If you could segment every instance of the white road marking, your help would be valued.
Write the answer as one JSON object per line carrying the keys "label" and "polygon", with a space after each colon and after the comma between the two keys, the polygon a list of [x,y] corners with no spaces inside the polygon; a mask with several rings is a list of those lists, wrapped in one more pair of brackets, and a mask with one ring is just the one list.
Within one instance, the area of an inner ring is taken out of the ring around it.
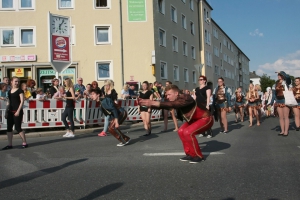
{"label": "white road marking", "polygon": [[[183,152],[181,153],[145,153],[142,155],[147,156],[182,156],[186,154]],[[226,153],[220,152],[202,152],[203,155],[222,155]]]}

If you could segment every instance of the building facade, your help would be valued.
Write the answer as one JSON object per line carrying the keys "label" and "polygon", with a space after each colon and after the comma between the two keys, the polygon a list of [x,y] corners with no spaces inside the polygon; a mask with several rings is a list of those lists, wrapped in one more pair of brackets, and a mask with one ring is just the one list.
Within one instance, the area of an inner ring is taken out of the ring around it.
{"label": "building facade", "polygon": [[[62,78],[69,77],[76,81],[76,77],[83,77],[85,85],[95,80],[102,86],[105,79],[114,79],[116,91],[120,91],[125,82],[138,84],[146,80],[150,82],[158,81],[164,84],[168,79],[183,89],[194,89],[198,84],[198,77],[201,73],[207,76],[212,86],[216,84],[216,78],[220,74],[215,74],[215,65],[219,66],[221,71],[221,57],[215,59],[214,52],[214,47],[220,41],[211,36],[213,32],[213,20],[209,17],[212,9],[206,1],[196,0],[50,0],[46,1],[28,0],[3,0],[0,4],[0,67],[1,71],[0,78],[18,75],[23,83],[30,78],[36,80],[38,87],[47,88],[52,80],[56,75],[49,62],[49,24],[48,13],[71,17],[71,23],[72,65],[58,76]],[[235,46],[236,54],[236,62],[239,70],[224,63],[224,68],[234,74],[238,74],[239,79],[225,81],[233,87],[237,87],[245,75],[239,72],[247,66],[239,65],[238,55],[244,56],[248,64],[248,69],[244,69],[249,72],[249,59]],[[221,76],[226,76],[224,72],[220,71]]]}

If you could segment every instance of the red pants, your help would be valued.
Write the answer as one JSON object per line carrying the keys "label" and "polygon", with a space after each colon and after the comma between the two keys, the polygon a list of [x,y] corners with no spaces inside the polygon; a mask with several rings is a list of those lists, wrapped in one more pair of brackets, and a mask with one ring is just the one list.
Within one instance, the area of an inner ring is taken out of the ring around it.
{"label": "red pants", "polygon": [[178,130],[178,134],[183,144],[184,150],[187,156],[188,155],[194,157],[198,157],[203,158],[203,156],[196,138],[195,135],[199,134],[208,130],[212,127],[214,122],[212,116],[209,116],[211,117],[197,119],[193,119],[189,122],[184,123]]}

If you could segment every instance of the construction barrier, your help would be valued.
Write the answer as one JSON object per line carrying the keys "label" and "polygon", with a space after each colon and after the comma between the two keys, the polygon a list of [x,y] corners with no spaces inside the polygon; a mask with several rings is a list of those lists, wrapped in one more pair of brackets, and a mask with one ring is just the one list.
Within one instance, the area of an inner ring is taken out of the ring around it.
{"label": "construction barrier", "polygon": [[[46,128],[53,127],[63,127],[64,125],[61,118],[66,104],[66,100],[49,99],[51,100],[38,101],[40,100],[25,100],[23,108],[24,114],[23,118],[22,129]],[[99,102],[83,99],[82,100],[74,101],[75,110],[74,111],[74,125],[84,129],[86,125],[100,124],[104,124],[104,116],[101,111]],[[126,121],[136,121],[141,120],[140,114],[138,112],[138,108],[137,101],[133,99],[129,99],[125,100],[121,99],[117,103],[126,110],[128,114]],[[7,123],[5,118],[4,118],[6,106],[6,100],[0,100],[0,130],[7,130]],[[151,119],[155,120],[155,119],[159,120],[161,115],[161,111],[153,109],[152,112]]]}

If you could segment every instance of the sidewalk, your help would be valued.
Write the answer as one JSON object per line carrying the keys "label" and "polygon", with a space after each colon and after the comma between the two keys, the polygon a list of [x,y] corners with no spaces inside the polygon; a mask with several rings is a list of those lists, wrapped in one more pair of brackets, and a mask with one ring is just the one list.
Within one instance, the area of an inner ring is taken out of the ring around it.
{"label": "sidewalk", "polygon": [[[61,136],[65,134],[67,132],[64,130],[57,130],[49,131],[49,129],[37,130],[33,132],[29,132],[29,130],[27,129],[25,129],[26,138],[44,137],[53,136]],[[75,135],[80,135],[97,132],[97,133],[101,131],[104,128],[99,126],[97,127],[91,127],[84,129],[75,129]],[[143,126],[143,123],[141,122],[134,123],[132,122],[124,122],[124,124],[120,126],[120,129],[123,130],[129,129],[133,127]],[[6,131],[1,131],[0,140],[7,140]],[[163,120],[158,121],[156,120],[154,121],[152,121],[151,124],[158,124],[163,123]],[[19,134],[15,133],[14,134],[14,138],[16,139],[20,139],[20,138]],[[63,129],[65,128],[61,127],[59,128]],[[172,122],[174,121],[170,120],[168,121],[172,121]]]}

